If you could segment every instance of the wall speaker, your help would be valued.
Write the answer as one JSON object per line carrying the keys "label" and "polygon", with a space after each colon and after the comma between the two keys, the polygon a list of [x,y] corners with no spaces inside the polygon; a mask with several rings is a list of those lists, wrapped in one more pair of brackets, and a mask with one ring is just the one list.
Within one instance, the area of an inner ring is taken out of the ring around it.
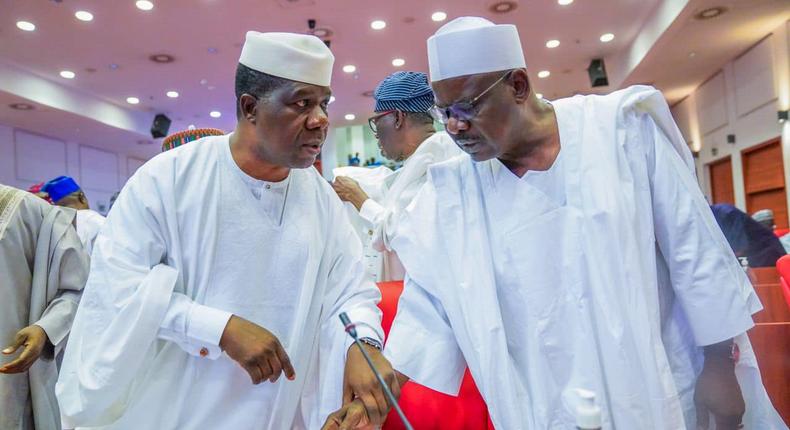
{"label": "wall speaker", "polygon": [[590,64],[587,70],[590,80],[591,86],[594,87],[608,86],[609,85],[604,63],[604,59],[593,59]]}
{"label": "wall speaker", "polygon": [[155,117],[151,126],[151,134],[153,138],[162,138],[167,136],[171,122],[170,118],[163,114],[157,114]]}

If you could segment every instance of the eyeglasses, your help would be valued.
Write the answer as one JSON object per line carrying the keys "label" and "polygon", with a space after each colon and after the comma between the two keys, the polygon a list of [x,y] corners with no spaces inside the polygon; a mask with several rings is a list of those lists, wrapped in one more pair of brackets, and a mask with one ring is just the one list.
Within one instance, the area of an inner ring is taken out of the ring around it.
{"label": "eyeglasses", "polygon": [[451,117],[455,118],[462,121],[471,121],[477,114],[476,103],[496,86],[507,78],[511,74],[512,70],[506,73],[477,96],[469,101],[456,102],[446,107],[442,107],[435,105],[428,111],[434,119],[446,125]]}
{"label": "eyeglasses", "polygon": [[381,118],[387,115],[398,111],[396,110],[389,110],[380,113],[368,119],[368,123],[370,128],[374,134],[375,135],[377,135],[377,121]]}

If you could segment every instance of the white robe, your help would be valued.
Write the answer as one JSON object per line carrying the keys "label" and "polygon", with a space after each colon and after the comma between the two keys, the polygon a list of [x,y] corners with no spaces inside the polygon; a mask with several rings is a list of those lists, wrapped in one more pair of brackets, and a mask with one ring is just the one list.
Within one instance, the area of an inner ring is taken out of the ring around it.
{"label": "white robe", "polygon": [[[373,239],[375,231],[375,225],[361,216],[359,212],[351,202],[344,202],[346,213],[353,228],[362,243],[366,272],[370,278],[376,282],[380,281],[382,265],[382,254],[373,247]],[[374,168],[351,166],[344,166],[333,169],[333,177],[345,176],[355,180],[370,199],[379,200],[383,198],[385,190],[385,181],[395,173],[385,165]]]}
{"label": "white robe", "polygon": [[466,155],[431,167],[429,180],[402,219],[392,243],[409,274],[385,352],[395,368],[417,382],[445,393],[457,393],[467,364],[488,406],[497,429],[566,429],[574,427],[573,414],[562,398],[568,388],[586,388],[596,391],[605,429],[694,429],[693,385],[702,365],[702,346],[736,337],[742,352],[736,371],[747,404],[746,429],[786,429],[767,398],[749,342],[743,333],[754,325],[750,316],[762,306],[719,229],[693,175],[693,162],[660,92],[640,85],[605,96],[579,96],[554,102],[562,145],[557,167],[518,178],[496,160],[474,163]]}
{"label": "white robe", "polygon": [[89,209],[84,210],[78,210],[76,217],[76,230],[86,252],[90,255],[96,238],[98,235],[106,219],[99,213]]}
{"label": "white robe", "polygon": [[447,160],[462,153],[447,132],[437,132],[421,143],[412,155],[404,161],[403,166],[387,178],[384,182],[383,199],[370,198],[364,202],[359,211],[361,217],[373,226],[371,247],[382,254],[377,279],[381,281],[403,280],[405,273],[403,266],[397,255],[390,246],[390,238],[396,230],[397,222],[402,213],[415,197],[427,178],[427,171],[430,165]]}
{"label": "white robe", "polygon": [[[122,191],[96,241],[84,301],[77,314],[56,390],[65,427],[173,429],[223,428],[254,429],[318,428],[327,414],[341,405],[345,353],[350,342],[337,315],[346,310],[352,320],[367,324],[359,335],[381,339],[378,289],[364,277],[359,241],[351,229],[339,199],[313,168],[292,170],[287,180],[275,185],[247,177],[232,160],[228,136],[208,137],[157,156],[136,172]],[[296,369],[296,380],[253,385],[245,371],[217,346],[231,312],[271,330],[282,343]]]}

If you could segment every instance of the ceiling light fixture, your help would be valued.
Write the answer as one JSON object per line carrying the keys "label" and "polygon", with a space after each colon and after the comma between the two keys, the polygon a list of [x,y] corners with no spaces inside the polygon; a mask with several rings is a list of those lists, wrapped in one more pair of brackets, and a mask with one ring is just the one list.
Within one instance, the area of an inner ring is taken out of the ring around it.
{"label": "ceiling light fixture", "polygon": [[344,65],[342,69],[344,73],[353,73],[356,71],[356,67],[353,65]]}
{"label": "ceiling light fixture", "polygon": [[559,46],[561,41],[554,39],[551,40],[547,41],[545,45],[548,48],[555,48]]}
{"label": "ceiling light fixture", "polygon": [[134,105],[139,104],[140,101],[139,98],[135,97],[127,97],[126,100],[127,103]]}
{"label": "ceiling light fixture", "polygon": [[17,21],[16,26],[20,29],[24,31],[33,31],[37,28],[36,27],[33,23],[26,21]]}
{"label": "ceiling light fixture", "polygon": [[431,19],[435,22],[440,22],[446,20],[447,16],[446,12],[438,11],[436,12],[435,12],[431,15]]}
{"label": "ceiling light fixture", "polygon": [[614,34],[610,33],[606,33],[602,35],[599,38],[601,42],[606,43],[610,42],[610,41],[614,40],[615,37]]}
{"label": "ceiling light fixture", "polygon": [[562,6],[570,5],[575,0],[558,0],[558,4]]}
{"label": "ceiling light fixture", "polygon": [[66,70],[62,70],[64,71],[60,71],[60,76],[66,79],[71,79],[75,78],[76,74],[72,71]]}
{"label": "ceiling light fixture", "polygon": [[351,121],[355,120],[356,116],[353,114],[346,114],[344,118],[349,121]]}
{"label": "ceiling light fixture", "polygon": [[370,25],[372,29],[377,30],[381,30],[385,28],[386,26],[386,22],[382,20],[373,20]]}
{"label": "ceiling light fixture", "polygon": [[545,78],[549,77],[551,73],[547,70],[539,71],[537,76],[540,78]]}
{"label": "ceiling light fixture", "polygon": [[211,111],[209,114],[210,117],[215,118],[220,118],[221,116],[221,112],[214,110],[216,111]]}
{"label": "ceiling light fixture", "polygon": [[153,9],[154,5],[151,1],[147,0],[137,0],[135,4],[138,9],[145,11],[149,11]]}
{"label": "ceiling light fixture", "polygon": [[405,60],[401,58],[396,58],[392,60],[392,65],[396,67],[401,67],[405,65]]}
{"label": "ceiling light fixture", "polygon": [[34,106],[30,104],[26,103],[11,103],[13,104],[9,104],[9,107],[16,110],[26,111],[33,110]]}
{"label": "ceiling light fixture", "polygon": [[489,8],[491,12],[499,14],[503,14],[508,13],[514,10],[518,7],[518,2],[511,0],[503,0],[492,4]]}
{"label": "ceiling light fixture", "polygon": [[85,22],[89,22],[93,20],[94,18],[93,14],[87,11],[84,11],[80,10],[75,13],[75,17],[79,20]]}
{"label": "ceiling light fixture", "polygon": [[166,54],[154,54],[149,56],[149,60],[157,63],[164,64],[171,63],[174,61],[174,57],[172,55]]}
{"label": "ceiling light fixture", "polygon": [[706,20],[715,18],[721,15],[728,10],[724,7],[716,6],[718,7],[713,7],[705,9],[699,12],[694,15],[695,19],[700,20]]}
{"label": "ceiling light fixture", "polygon": [[177,98],[179,97],[179,93],[177,91],[171,90],[166,92],[166,96],[170,98]]}

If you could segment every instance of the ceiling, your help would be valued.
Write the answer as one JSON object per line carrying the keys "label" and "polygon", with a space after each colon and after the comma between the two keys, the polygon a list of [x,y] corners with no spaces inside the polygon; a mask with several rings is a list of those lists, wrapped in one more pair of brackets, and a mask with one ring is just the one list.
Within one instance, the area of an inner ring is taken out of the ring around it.
{"label": "ceiling", "polygon": [[[483,16],[499,23],[517,24],[528,64],[538,92],[551,99],[592,91],[586,69],[592,58],[605,58],[608,63],[634,50],[634,41],[649,24],[664,20],[664,30],[645,52],[643,61],[625,71],[623,78],[595,92],[609,92],[623,83],[649,82],[666,91],[671,101],[678,101],[725,64],[790,16],[790,2],[783,0],[578,0],[564,7],[555,0],[518,0],[514,11],[500,15],[489,11],[495,0],[401,0],[394,2],[359,0],[153,0],[154,10],[140,11],[133,0],[2,0],[4,11],[0,17],[0,62],[43,80],[55,83],[83,104],[97,102],[124,110],[139,125],[119,128],[77,108],[48,107],[41,95],[0,86],[0,122],[69,140],[91,139],[128,147],[127,152],[155,154],[159,145],[139,145],[138,141],[150,139],[145,126],[160,111],[174,120],[170,131],[179,131],[191,124],[230,130],[234,127],[233,75],[246,30],[307,32],[307,19],[317,19],[317,27],[331,30],[331,47],[336,57],[332,86],[336,99],[329,107],[333,127],[365,122],[374,101],[363,93],[373,90],[380,79],[397,70],[427,71],[425,40],[443,23],[431,21],[431,13],[444,10],[450,18],[467,15]],[[707,22],[693,19],[695,11],[717,5],[727,6],[728,12]],[[36,106],[34,111],[10,111],[8,104],[24,100]],[[162,65],[148,60],[152,54],[169,54],[176,60]],[[73,16],[78,9],[92,12],[95,20],[83,23]],[[15,24],[19,20],[31,21],[38,27],[32,32],[20,31]],[[683,5],[674,16],[659,13],[668,3]],[[372,30],[370,23],[378,18],[388,24],[383,30]],[[59,77],[61,69],[76,72],[74,80]],[[598,38],[605,33],[614,33],[614,40],[603,44]],[[545,45],[550,38],[560,40],[560,46],[549,50]],[[390,62],[395,58],[405,59],[405,67],[394,67]],[[354,64],[357,72],[343,73],[343,65]],[[141,99],[137,106],[126,103],[127,96]],[[537,71],[550,70],[549,78],[537,78]],[[168,90],[178,91],[179,98],[165,97]],[[213,109],[222,113],[220,119],[208,116]],[[346,121],[345,114],[355,114],[356,120]]]}

